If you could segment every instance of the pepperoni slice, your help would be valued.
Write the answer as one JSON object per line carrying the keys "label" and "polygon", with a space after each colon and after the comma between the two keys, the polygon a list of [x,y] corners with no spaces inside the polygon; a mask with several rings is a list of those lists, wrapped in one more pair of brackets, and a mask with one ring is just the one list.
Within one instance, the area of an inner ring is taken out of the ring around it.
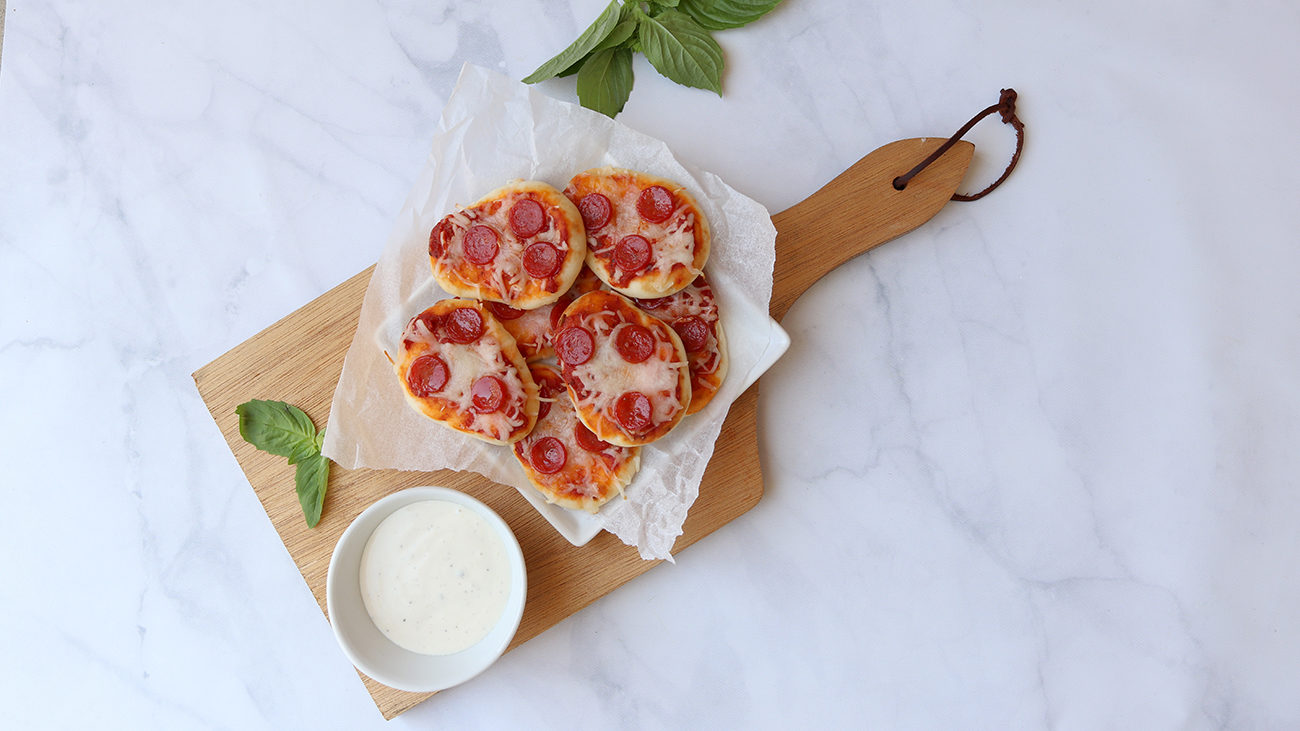
{"label": "pepperoni slice", "polygon": [[429,240],[429,255],[434,258],[440,258],[445,254],[444,239],[450,235],[450,224],[448,220],[444,218],[432,229]]}
{"label": "pepperoni slice", "polygon": [[572,302],[572,298],[568,294],[564,295],[552,305],[549,317],[550,321],[550,328],[553,333],[556,330],[567,306]]}
{"label": "pepperoni slice", "polygon": [[407,374],[407,383],[412,393],[418,397],[428,397],[442,390],[449,379],[449,370],[447,365],[439,356],[432,354],[427,354],[414,359]]}
{"label": "pepperoni slice", "polygon": [[675,207],[673,195],[669,190],[662,186],[655,185],[644,189],[639,196],[636,205],[638,212],[643,219],[656,223],[663,222],[670,217]]}
{"label": "pepperoni slice", "polygon": [[595,347],[594,337],[589,331],[580,326],[572,326],[558,333],[554,340],[554,345],[558,358],[566,364],[574,366],[584,364],[592,357]]}
{"label": "pepperoni slice", "polygon": [[671,294],[670,296],[650,299],[637,300],[637,305],[644,310],[654,310],[668,305],[672,298]]}
{"label": "pepperoni slice", "polygon": [[561,377],[556,380],[545,379],[539,382],[539,392],[542,397],[547,398],[553,398],[565,393],[565,385]]}
{"label": "pepperoni slice", "polygon": [[486,304],[493,314],[500,320],[512,320],[520,318],[525,314],[524,310],[518,309],[502,303],[490,302]]}
{"label": "pepperoni slice", "polygon": [[500,410],[505,400],[505,386],[497,376],[488,375],[481,377],[474,381],[471,387],[471,406],[477,413],[491,413]]}
{"label": "pepperoni slice", "polygon": [[655,339],[652,333],[646,328],[637,324],[629,324],[619,329],[615,339],[615,347],[624,360],[630,363],[639,363],[648,359],[653,353],[655,349]]}
{"label": "pepperoni slice", "polygon": [[527,247],[523,253],[523,265],[526,271],[534,278],[546,278],[555,275],[560,269],[563,257],[559,250],[552,244],[544,242],[538,242]]}
{"label": "pepperoni slice", "polygon": [[601,440],[580,421],[577,421],[574,427],[574,440],[581,448],[589,452],[601,452],[610,447],[610,444]]}
{"label": "pepperoni slice", "polygon": [[463,246],[465,258],[473,264],[482,265],[492,262],[495,258],[499,250],[498,235],[496,231],[487,226],[479,224],[469,228],[464,237]]}
{"label": "pepperoni slice", "polygon": [[612,214],[612,207],[608,198],[599,193],[592,193],[585,196],[578,201],[577,207],[584,222],[585,228],[589,230],[596,230],[607,224]]}
{"label": "pepperoni slice", "polygon": [[635,433],[647,431],[651,425],[652,408],[650,400],[645,394],[634,391],[628,391],[619,396],[613,404],[612,415],[614,419],[625,431]]}
{"label": "pepperoni slice", "polygon": [[550,411],[552,403],[549,399],[553,399],[564,393],[565,388],[563,382],[555,382],[548,379],[537,378],[540,400],[539,404],[538,421],[542,420]]}
{"label": "pepperoni slice", "polygon": [[581,380],[570,374],[566,374],[565,377],[566,384],[572,389],[574,398],[578,400],[586,399],[591,395],[591,391],[587,387]]}
{"label": "pepperoni slice", "polygon": [[530,449],[530,461],[537,472],[544,474],[554,474],[563,468],[567,461],[567,451],[560,440],[551,436],[546,436],[536,441]]}
{"label": "pepperoni slice", "polygon": [[673,323],[672,326],[681,339],[685,350],[689,353],[699,352],[705,348],[709,333],[709,327],[703,320],[694,316],[689,316]]}
{"label": "pepperoni slice", "polygon": [[633,234],[623,238],[615,245],[613,257],[615,265],[624,272],[638,272],[644,269],[649,265],[651,258],[651,246],[649,241],[642,236]]}
{"label": "pepperoni slice", "polygon": [[436,332],[443,318],[431,311],[425,311],[416,316],[408,327],[414,328],[417,321],[430,335]]}
{"label": "pepperoni slice", "polygon": [[481,314],[475,309],[471,307],[461,307],[452,311],[447,318],[445,326],[445,336],[447,340],[460,344],[469,344],[478,340],[484,332],[484,322]]}
{"label": "pepperoni slice", "polygon": [[536,201],[528,198],[524,198],[517,201],[511,208],[508,215],[509,226],[514,234],[522,239],[533,236],[541,232],[545,226],[546,218],[544,208]]}

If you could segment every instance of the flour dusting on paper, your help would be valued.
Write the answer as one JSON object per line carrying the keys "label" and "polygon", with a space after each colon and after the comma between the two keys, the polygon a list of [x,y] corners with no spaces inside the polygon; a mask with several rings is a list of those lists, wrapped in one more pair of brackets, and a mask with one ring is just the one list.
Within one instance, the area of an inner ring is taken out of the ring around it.
{"label": "flour dusting on paper", "polygon": [[[513,179],[542,180],[562,190],[571,176],[589,168],[609,165],[634,169],[679,182],[696,198],[712,225],[712,249],[706,271],[716,294],[729,343],[730,373],[712,402],[664,438],[642,448],[641,469],[627,489],[626,499],[614,498],[596,516],[600,524],[648,559],[668,558],[699,486],[730,404],[770,365],[788,340],[768,314],[776,233],[766,209],[711,175],[681,164],[663,143],[600,114],[549,97],[501,75],[467,64],[444,110],[428,159],[400,214],[366,292],[357,332],[350,346],[331,407],[323,454],[342,466],[427,471],[447,468],[472,471],[528,494],[536,494],[508,448],[481,442],[432,422],[408,406],[393,368],[375,336],[432,277],[427,250],[428,234],[438,219]],[[428,303],[447,296],[435,287]]]}

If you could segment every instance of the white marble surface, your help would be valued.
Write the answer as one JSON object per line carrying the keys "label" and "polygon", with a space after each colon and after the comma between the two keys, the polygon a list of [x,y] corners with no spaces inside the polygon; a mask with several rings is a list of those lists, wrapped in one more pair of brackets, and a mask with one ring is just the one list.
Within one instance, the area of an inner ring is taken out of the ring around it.
{"label": "white marble surface", "polygon": [[[1292,2],[1080,3],[790,1],[759,24],[719,35],[728,59],[724,99],[670,85],[638,60],[636,90],[622,118],[777,211],[798,201],[874,147],[901,137],[946,135],[1008,85],[1018,89],[1029,141],[1019,171],[985,201],[947,206],[928,226],[842,268],[810,292],[785,319],[795,346],[761,383],[760,435],[768,495],[752,513],[520,648],[483,676],[384,724],[199,400],[189,373],[375,260],[463,60],[522,77],[597,15],[602,0],[469,2],[8,2],[0,83],[0,448],[3,459],[0,727],[10,728],[499,728],[503,727],[1294,728],[1300,725],[1300,530],[1300,377],[1300,148],[1290,136],[1300,119],[1300,9]],[[1009,150],[1010,130],[989,121],[972,134],[981,152],[971,179],[991,179]],[[543,87],[571,99],[572,79]]]}

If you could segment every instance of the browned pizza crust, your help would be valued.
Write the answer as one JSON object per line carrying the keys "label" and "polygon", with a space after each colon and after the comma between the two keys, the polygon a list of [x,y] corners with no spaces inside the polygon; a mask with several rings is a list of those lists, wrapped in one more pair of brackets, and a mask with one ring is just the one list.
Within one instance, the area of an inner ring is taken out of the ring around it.
{"label": "browned pizza crust", "polygon": [[703,275],[684,289],[670,296],[656,299],[635,301],[638,307],[671,326],[683,341],[690,367],[692,387],[692,400],[687,413],[692,415],[703,409],[715,396],[726,376],[729,362],[725,335],[712,288]]}
{"label": "browned pizza crust", "polygon": [[[611,292],[597,291],[580,297],[566,309],[555,334],[554,343],[568,389],[579,417],[601,440],[621,446],[637,446],[651,443],[668,434],[686,414],[691,398],[690,374],[685,351],[678,335],[663,322],[643,312],[622,296]],[[620,331],[631,326],[641,328],[650,339],[650,355],[639,362],[629,362],[619,347]],[[589,357],[584,361],[570,345],[569,329],[582,330],[574,340],[590,342]],[[630,404],[637,404],[643,397],[646,408],[624,408]],[[641,415],[639,419],[627,419],[628,412]]]}
{"label": "browned pizza crust", "polygon": [[[710,403],[716,395],[726,377],[729,367],[729,358],[725,333],[722,322],[718,321],[715,326],[715,338],[718,363],[715,370],[710,373],[697,370],[693,365],[691,373],[692,385],[692,402],[687,411],[688,415],[697,413]],[[695,363],[695,354],[688,354],[688,359]]]}
{"label": "browned pizza crust", "polygon": [[598,289],[604,284],[584,265],[571,288],[554,302],[532,310],[522,310],[493,302],[487,304],[489,309],[515,339],[520,351],[529,363],[553,357],[555,353],[551,344],[551,338],[555,327],[568,304],[582,294]]}
{"label": "browned pizza crust", "polygon": [[[438,423],[484,441],[496,444],[510,444],[523,438],[535,425],[539,404],[537,387],[512,337],[482,304],[468,300],[446,299],[436,303],[411,320],[403,334],[402,348],[395,369],[404,394],[413,408]],[[480,409],[491,397],[474,402],[474,384],[486,375],[496,378],[501,388],[501,407],[490,411]],[[464,313],[456,314],[459,309],[476,313],[481,324],[481,334],[471,342],[456,342],[457,319],[467,317]],[[434,388],[440,379],[445,384]]]}
{"label": "browned pizza crust", "polygon": [[[456,211],[442,218],[430,233],[429,252],[433,274],[441,288],[454,295],[502,303],[524,310],[537,308],[555,301],[572,286],[585,260],[586,240],[582,219],[574,205],[554,187],[540,181],[515,181],[489,193],[471,206]],[[527,221],[528,217],[512,218],[512,211],[539,206],[541,212],[536,218],[541,230],[519,232],[515,221]],[[537,271],[538,261],[557,261],[555,271],[542,274]],[[535,251],[544,251],[546,246],[552,247],[548,259],[534,256]]]}
{"label": "browned pizza crust", "polygon": [[[610,167],[586,170],[570,180],[565,192],[584,216],[588,239],[587,264],[598,277],[614,290],[631,297],[650,298],[666,296],[684,288],[701,273],[710,253],[711,235],[709,224],[697,202],[686,189],[676,182],[641,172]],[[647,219],[637,202],[650,188],[662,188],[670,197],[671,212],[661,221]],[[642,237],[649,245],[648,264],[638,269],[625,267],[620,248],[627,237]],[[604,196],[608,203],[609,216],[606,221],[592,220],[592,210],[582,200],[593,195]]]}
{"label": "browned pizza crust", "polygon": [[[513,453],[530,482],[549,503],[594,513],[616,494],[621,494],[639,469],[639,448],[618,446],[597,441],[578,418],[559,370],[550,364],[532,364],[531,369],[542,399],[542,411],[531,433],[513,445]],[[555,441],[561,445],[562,465],[557,468]],[[577,430],[585,431],[585,439],[580,441]]]}

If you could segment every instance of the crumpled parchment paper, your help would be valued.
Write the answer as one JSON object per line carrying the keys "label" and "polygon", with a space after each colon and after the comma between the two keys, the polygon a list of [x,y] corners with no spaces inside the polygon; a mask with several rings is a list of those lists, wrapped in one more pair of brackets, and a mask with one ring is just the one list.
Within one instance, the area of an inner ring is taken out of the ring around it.
{"label": "crumpled parchment paper", "polygon": [[[432,276],[426,248],[430,230],[441,217],[513,179],[541,179],[562,190],[571,176],[588,168],[610,165],[640,170],[680,182],[697,198],[712,226],[713,244],[706,270],[718,299],[729,348],[730,370],[720,392],[704,410],[685,419],[670,435],[642,449],[642,467],[622,498],[614,498],[592,519],[649,559],[667,558],[693,501],[730,404],[784,351],[789,338],[768,315],[776,233],[766,209],[711,175],[678,162],[664,143],[590,110],[553,99],[504,76],[467,64],[446,106],[426,164],[400,213],[369,286],[331,407],[323,454],[347,469],[362,467],[428,471],[445,468],[468,470],[537,497],[509,448],[483,443],[430,421],[406,404],[399,382],[380,344],[397,339],[391,330],[404,312],[420,310],[447,295],[428,283]],[[422,288],[427,302],[411,299]],[[565,510],[554,506],[542,506],[543,512]]]}

